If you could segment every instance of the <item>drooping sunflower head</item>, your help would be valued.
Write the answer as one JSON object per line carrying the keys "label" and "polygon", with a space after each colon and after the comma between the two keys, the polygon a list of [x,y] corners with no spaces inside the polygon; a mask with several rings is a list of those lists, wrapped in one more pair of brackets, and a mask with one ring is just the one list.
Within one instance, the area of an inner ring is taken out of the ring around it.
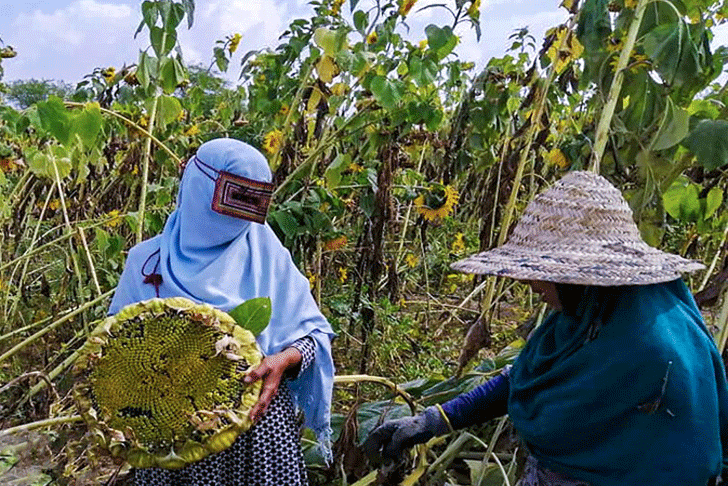
{"label": "drooping sunflower head", "polygon": [[459,199],[459,194],[457,190],[451,186],[437,183],[432,183],[427,189],[420,193],[414,201],[417,212],[423,216],[427,221],[435,221],[447,217],[453,210]]}
{"label": "drooping sunflower head", "polygon": [[150,467],[177,468],[229,447],[238,435],[249,428],[251,423],[248,413],[257,400],[260,388],[260,382],[249,385],[243,384],[243,377],[248,369],[260,363],[261,357],[253,334],[237,326],[230,316],[209,306],[196,304],[184,298],[146,300],[124,308],[115,316],[109,317],[91,334],[74,368],[79,378],[73,390],[78,408],[98,442],[114,456],[123,457],[134,467]]}

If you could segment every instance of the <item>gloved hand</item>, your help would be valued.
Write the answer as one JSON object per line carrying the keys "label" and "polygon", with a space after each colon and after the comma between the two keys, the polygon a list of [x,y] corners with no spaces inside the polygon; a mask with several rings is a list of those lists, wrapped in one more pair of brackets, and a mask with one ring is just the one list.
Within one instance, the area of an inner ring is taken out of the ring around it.
{"label": "gloved hand", "polygon": [[396,462],[406,450],[417,444],[422,443],[437,435],[441,435],[449,432],[449,427],[436,407],[432,406],[427,408],[420,414],[413,417],[406,417],[385,422],[369,434],[362,447],[363,451],[374,465],[379,465],[385,462]]}

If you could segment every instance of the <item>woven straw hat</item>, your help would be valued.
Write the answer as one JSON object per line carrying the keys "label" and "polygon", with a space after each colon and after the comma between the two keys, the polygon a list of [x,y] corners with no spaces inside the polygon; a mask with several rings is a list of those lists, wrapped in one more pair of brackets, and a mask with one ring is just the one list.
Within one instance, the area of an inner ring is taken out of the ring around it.
{"label": "woven straw hat", "polygon": [[678,279],[683,272],[690,272],[706,268],[701,263],[659,250],[650,246],[641,239],[638,228],[633,219],[632,212],[622,194],[603,177],[587,171],[575,171],[566,175],[549,189],[536,197],[527,207],[508,240],[503,246],[468,257],[451,265],[453,269],[469,273],[498,275],[523,280],[536,280],[560,283],[603,286],[643,285]]}

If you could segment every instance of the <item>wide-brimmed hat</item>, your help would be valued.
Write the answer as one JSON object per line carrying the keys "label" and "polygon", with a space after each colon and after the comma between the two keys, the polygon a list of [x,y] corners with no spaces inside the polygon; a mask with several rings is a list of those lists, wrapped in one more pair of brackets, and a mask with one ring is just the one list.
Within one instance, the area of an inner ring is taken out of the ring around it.
{"label": "wide-brimmed hat", "polygon": [[642,240],[631,210],[620,191],[599,175],[585,171],[574,171],[565,176],[529,204],[506,243],[500,247],[470,256],[451,265],[453,269],[469,273],[498,275],[523,280],[536,280],[572,284],[606,286],[631,285],[645,285],[678,279],[682,273],[695,271],[705,268],[703,264],[653,248]]}

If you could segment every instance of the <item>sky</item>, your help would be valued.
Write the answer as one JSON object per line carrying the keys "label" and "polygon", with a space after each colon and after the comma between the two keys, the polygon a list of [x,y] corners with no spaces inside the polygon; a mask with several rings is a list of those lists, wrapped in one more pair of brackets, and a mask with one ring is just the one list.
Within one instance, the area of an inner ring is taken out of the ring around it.
{"label": "sky", "polygon": [[[132,38],[141,18],[141,0],[0,0],[0,38],[5,45],[13,46],[18,53],[18,57],[3,60],[4,82],[20,79],[53,79],[75,84],[97,67],[121,66],[136,63],[139,50],[149,46],[147,30],[143,31],[136,40]],[[209,65],[212,61],[212,50],[216,41],[236,33],[243,34],[241,44],[232,61],[228,77],[232,81],[238,78],[241,55],[250,50],[276,47],[279,36],[293,19],[310,17],[313,11],[307,0],[196,0],[194,24],[189,31],[186,27],[179,29],[182,52],[187,63]],[[456,52],[461,60],[484,66],[490,58],[503,56],[510,43],[507,38],[517,29],[528,26],[539,46],[546,30],[565,21],[568,13],[558,6],[561,0],[481,0],[481,18],[482,36],[478,42],[472,29],[463,25],[456,31],[463,39]],[[408,17],[411,40],[418,41],[425,38],[424,28],[429,24],[446,25],[449,21],[442,9],[433,8],[418,12],[420,7],[429,3],[443,3],[454,4],[454,0],[419,0]],[[359,8],[374,5],[373,0],[360,0]],[[348,0],[343,11],[348,14]]]}

